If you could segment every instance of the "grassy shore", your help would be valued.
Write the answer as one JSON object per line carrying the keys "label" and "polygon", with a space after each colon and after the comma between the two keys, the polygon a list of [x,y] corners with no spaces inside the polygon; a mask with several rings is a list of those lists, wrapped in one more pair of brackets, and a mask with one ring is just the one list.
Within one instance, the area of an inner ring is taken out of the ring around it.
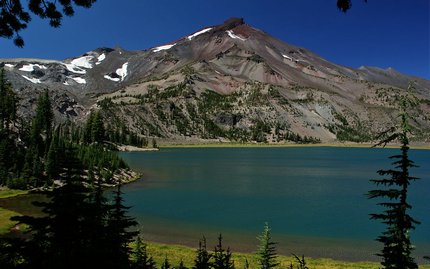
{"label": "grassy shore", "polygon": [[[151,254],[159,267],[167,256],[172,267],[176,267],[182,259],[187,268],[191,268],[196,255],[196,249],[177,245],[170,245],[155,243],[148,243],[148,253]],[[372,262],[348,262],[322,258],[313,259],[313,258],[305,257],[308,267],[312,269],[377,269],[381,267],[380,263]],[[233,256],[235,267],[239,269],[244,268],[245,262],[247,259],[250,269],[259,268],[255,255],[251,253],[235,253],[234,251]],[[296,264],[294,256],[279,256],[280,268],[289,268],[291,263]],[[422,265],[418,268],[425,269],[430,269],[430,265]],[[296,254],[300,257],[299,253]]]}
{"label": "grassy shore", "polygon": [[[19,213],[9,210],[0,207],[0,234],[3,234],[9,232],[11,228],[15,226],[16,222],[11,221],[10,218],[13,216],[21,215]],[[27,194],[29,192],[27,191],[19,190],[1,189],[0,192],[0,199],[10,198],[15,196]]]}

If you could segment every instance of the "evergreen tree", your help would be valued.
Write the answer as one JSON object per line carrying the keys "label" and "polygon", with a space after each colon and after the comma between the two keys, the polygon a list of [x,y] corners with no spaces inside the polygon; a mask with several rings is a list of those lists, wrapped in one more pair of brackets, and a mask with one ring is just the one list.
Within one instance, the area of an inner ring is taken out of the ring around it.
{"label": "evergreen tree", "polygon": [[17,117],[16,113],[17,107],[17,99],[15,93],[13,92],[11,84],[6,79],[5,74],[3,69],[0,69],[0,185],[4,185],[7,184],[8,180],[17,174],[17,170],[16,168],[18,161],[18,148],[15,142],[17,136],[14,127]]}
{"label": "evergreen tree", "polygon": [[[301,258],[300,259],[297,255],[293,254],[294,257],[298,263],[297,269],[308,269],[310,268],[306,265],[306,261],[304,256],[303,254]],[[290,268],[293,268],[293,264],[291,262]]]}
{"label": "evergreen tree", "polygon": [[271,230],[268,224],[269,223],[265,223],[263,231],[261,235],[256,238],[259,240],[259,245],[257,253],[257,257],[259,265],[260,265],[260,269],[269,269],[277,267],[280,263],[277,260],[276,249],[275,245],[277,244],[273,242],[272,241],[271,234]]}
{"label": "evergreen tree", "polygon": [[213,269],[234,269],[234,264],[231,258],[232,254],[229,248],[228,247],[226,251],[222,245],[222,235],[220,234],[218,238],[218,243],[215,248],[214,251],[213,258],[214,256],[214,261],[212,265]]}
{"label": "evergreen tree", "polygon": [[248,259],[245,259],[244,269],[249,269],[249,264]]}
{"label": "evergreen tree", "polygon": [[103,124],[102,118],[100,112],[101,111],[99,111],[94,114],[91,131],[91,134],[92,142],[96,142],[101,143],[105,138],[105,130]]}
{"label": "evergreen tree", "polygon": [[0,130],[11,130],[11,124],[16,120],[17,104],[17,98],[14,92],[13,93],[12,85],[7,81],[4,70],[0,68]]}
{"label": "evergreen tree", "polygon": [[171,266],[167,257],[168,256],[166,256],[161,266],[161,269],[170,269],[170,265]]}
{"label": "evergreen tree", "polygon": [[101,115],[99,111],[97,112],[91,112],[87,120],[84,130],[84,142],[89,144],[95,142],[100,143],[104,140],[106,135]]}
{"label": "evergreen tree", "polygon": [[34,120],[35,124],[35,128],[39,135],[40,134],[45,135],[45,140],[50,141],[54,116],[52,107],[48,91],[49,90],[45,90],[43,94],[40,95],[37,102],[36,113]]}
{"label": "evergreen tree", "polygon": [[87,209],[86,215],[92,216],[85,221],[85,225],[83,231],[83,238],[88,239],[87,246],[88,250],[86,258],[88,261],[88,268],[111,268],[111,258],[112,260],[111,251],[105,246],[107,246],[111,236],[107,227],[108,214],[112,207],[104,196],[103,194],[103,190],[99,181],[98,181],[96,186],[91,192],[89,196],[89,205]]}
{"label": "evergreen tree", "polygon": [[[412,208],[408,201],[408,188],[411,183],[419,178],[410,175],[410,169],[416,167],[413,161],[409,159],[409,140],[408,136],[410,131],[408,108],[414,105],[413,98],[406,96],[400,97],[400,106],[401,110],[400,117],[400,130],[385,140],[381,141],[380,144],[385,144],[395,139],[399,139],[401,143],[400,154],[389,157],[395,161],[392,164],[395,168],[386,170],[379,170],[378,174],[386,178],[370,180],[375,184],[384,188],[369,191],[368,196],[370,198],[384,199],[388,201],[377,203],[385,209],[382,213],[371,214],[371,219],[379,220],[386,225],[386,230],[376,239],[384,245],[382,251],[377,255],[383,257],[382,265],[388,269],[414,269],[419,267],[411,256],[412,246],[409,233],[419,222],[409,215],[408,211]],[[412,85],[410,85],[408,90],[412,90]]]}
{"label": "evergreen tree", "polygon": [[197,250],[196,259],[195,257],[193,269],[210,269],[212,265],[210,261],[212,255],[208,253],[206,246],[206,238],[203,236],[202,240],[199,241],[199,247]]}
{"label": "evergreen tree", "polygon": [[30,266],[29,268],[84,268],[88,264],[87,260],[91,251],[89,242],[91,237],[85,228],[94,216],[93,212],[87,210],[92,207],[88,199],[89,195],[89,191],[82,183],[82,179],[83,169],[72,148],[68,147],[65,153],[67,161],[61,165],[63,168],[61,172],[63,185],[47,193],[48,202],[34,203],[38,206],[43,208],[44,217],[33,217],[25,216],[15,217],[14,219],[28,226],[30,235],[25,248],[26,252],[25,258]]}
{"label": "evergreen tree", "polygon": [[127,216],[127,212],[130,207],[124,206],[123,201],[121,189],[119,184],[114,194],[115,196],[113,205],[108,217],[107,229],[109,235],[109,239],[106,246],[111,253],[111,263],[113,267],[118,269],[123,268],[129,268],[129,256],[131,255],[132,251],[129,245],[133,239],[138,233],[137,231],[129,231],[131,227],[137,225],[137,222],[131,217]]}
{"label": "evergreen tree", "polygon": [[145,244],[140,236],[138,236],[135,241],[136,242],[136,246],[135,251],[133,254],[134,258],[134,260],[132,268],[135,269],[156,269],[156,264],[151,256],[148,255],[147,250],[147,245]]}
{"label": "evergreen tree", "polygon": [[155,138],[153,138],[152,141],[152,147],[154,148],[158,148],[158,146]]}
{"label": "evergreen tree", "polygon": [[178,269],[188,269],[184,264],[182,257],[180,261],[180,262],[177,268]]}

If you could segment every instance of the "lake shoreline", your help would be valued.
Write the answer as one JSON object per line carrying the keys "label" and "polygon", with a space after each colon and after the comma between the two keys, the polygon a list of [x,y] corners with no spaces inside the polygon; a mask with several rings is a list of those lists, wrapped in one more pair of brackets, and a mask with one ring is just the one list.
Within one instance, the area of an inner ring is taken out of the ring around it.
{"label": "lake shoreline", "polygon": [[[375,144],[367,143],[327,143],[305,144],[287,143],[289,144],[275,144],[253,143],[242,143],[220,142],[215,142],[211,143],[160,143],[159,147],[160,149],[167,148],[278,148],[317,147],[330,147],[353,148],[370,148],[375,147],[376,143]],[[411,149],[430,150],[430,144],[413,144],[413,142],[410,146]],[[387,144],[384,148],[400,148],[400,144]],[[379,146],[375,148],[381,148],[383,147]]]}

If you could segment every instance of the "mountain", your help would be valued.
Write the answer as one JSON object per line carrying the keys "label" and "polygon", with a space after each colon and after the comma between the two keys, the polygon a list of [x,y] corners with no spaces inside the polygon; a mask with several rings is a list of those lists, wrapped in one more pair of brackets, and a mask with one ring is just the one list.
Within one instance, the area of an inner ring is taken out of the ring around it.
{"label": "mountain", "polygon": [[304,142],[345,140],[356,141],[368,141],[397,122],[396,102],[399,96],[405,94],[410,81],[415,83],[414,93],[419,103],[414,109],[415,119],[414,124],[415,140],[430,142],[430,81],[402,74],[390,68],[386,70],[374,67],[351,68],[332,63],[306,49],[288,44],[246,24],[243,19],[232,18],[217,26],[206,27],[170,43],[142,51],[127,51],[120,48],[101,48],[88,52],[81,56],[60,61],[33,59],[0,59],[0,63],[19,95],[24,109],[20,112],[25,116],[29,116],[39,92],[47,87],[55,101],[57,121],[69,118],[78,122],[84,120],[90,110],[101,110],[106,124],[110,129],[120,132],[125,129],[149,137],[159,137],[166,141],[197,142],[209,139],[266,142],[272,143],[289,141]]}

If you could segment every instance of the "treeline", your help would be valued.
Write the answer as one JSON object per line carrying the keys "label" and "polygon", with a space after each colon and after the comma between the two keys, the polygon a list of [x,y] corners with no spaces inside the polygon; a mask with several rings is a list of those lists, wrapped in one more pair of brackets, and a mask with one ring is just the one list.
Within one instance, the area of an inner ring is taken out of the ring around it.
{"label": "treeline", "polygon": [[108,183],[112,180],[112,174],[119,169],[126,168],[126,164],[114,153],[108,150],[108,144],[104,143],[106,135],[102,122],[98,113],[92,113],[84,128],[78,127],[74,123],[68,122],[54,126],[54,115],[49,95],[47,89],[40,95],[37,101],[35,117],[29,122],[17,115],[18,101],[10,83],[6,80],[4,71],[0,69],[0,186],[5,186],[16,189],[29,189],[43,187],[51,187],[56,180],[60,180],[71,157],[77,158],[86,173],[85,180],[91,180],[90,184],[94,184],[94,179],[99,179]]}

